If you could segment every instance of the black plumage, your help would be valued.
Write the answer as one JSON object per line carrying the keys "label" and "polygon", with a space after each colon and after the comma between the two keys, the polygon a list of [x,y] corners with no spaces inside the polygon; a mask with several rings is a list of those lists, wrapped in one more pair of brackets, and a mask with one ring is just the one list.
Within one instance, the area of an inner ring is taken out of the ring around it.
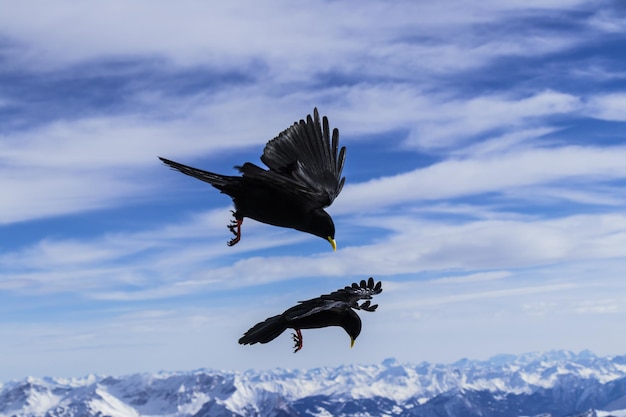
{"label": "black plumage", "polygon": [[213,173],[188,166],[160,157],[163,162],[174,169],[208,183],[232,198],[235,208],[233,213],[234,219],[228,227],[235,236],[228,243],[230,247],[241,239],[241,225],[245,216],[267,224],[295,229],[324,238],[336,249],[335,236],[335,228],[332,218],[324,209],[330,205],[342,190],[345,180],[341,175],[345,159],[345,147],[339,148],[339,132],[334,128],[331,135],[327,118],[323,117],[321,124],[317,109],[314,109],[314,116],[308,115],[306,121],[301,120],[285,130],[267,143],[260,159],[270,169],[266,170],[250,162],[235,167],[243,175],[239,176],[230,176]]}
{"label": "black plumage", "polygon": [[[369,305],[373,295],[382,293],[382,282],[375,283],[371,276],[367,281],[361,280],[360,284],[355,283],[342,289],[310,300],[301,301],[295,306],[290,308],[281,314],[269,318],[257,324],[247,331],[239,340],[240,344],[268,343],[280,335],[288,328],[293,328],[296,332],[293,336],[295,352],[299,351],[302,347],[303,338],[300,330],[333,326],[341,326],[351,338],[351,347],[361,331],[362,324],[360,319],[354,310],[375,311],[378,305]],[[368,300],[360,304],[359,300]]]}

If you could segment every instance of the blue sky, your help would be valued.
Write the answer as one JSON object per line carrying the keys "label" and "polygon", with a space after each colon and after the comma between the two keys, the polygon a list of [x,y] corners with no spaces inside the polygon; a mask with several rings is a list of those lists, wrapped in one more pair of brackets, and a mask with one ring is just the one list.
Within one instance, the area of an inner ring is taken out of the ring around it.
{"label": "blue sky", "polygon": [[[201,368],[236,369],[281,367],[301,368],[348,363],[374,363],[391,356],[408,362],[443,361],[549,349],[594,350],[597,354],[625,354],[626,244],[626,111],[626,10],[619,2],[570,0],[480,1],[331,1],[304,5],[286,1],[235,1],[219,5],[189,0],[84,3],[56,1],[0,2],[0,281],[0,381],[27,376],[67,376]],[[165,168],[157,155],[216,172],[234,174],[233,165],[258,161],[266,141],[317,107],[340,132],[341,143],[347,147],[346,186],[329,210],[336,222],[337,253],[319,238],[246,220],[241,243],[227,248],[231,201],[208,185]],[[292,355],[289,333],[267,345],[239,346],[236,340],[254,323],[307,299],[370,276],[384,282],[377,313],[362,313],[363,331],[352,350],[345,332],[337,328],[304,332],[304,350]]]}

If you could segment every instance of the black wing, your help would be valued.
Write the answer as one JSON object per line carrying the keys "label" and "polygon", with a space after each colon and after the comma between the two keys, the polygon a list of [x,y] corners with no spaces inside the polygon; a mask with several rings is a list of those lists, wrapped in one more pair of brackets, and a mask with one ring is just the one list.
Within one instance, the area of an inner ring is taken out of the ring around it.
{"label": "black wing", "polygon": [[287,310],[283,313],[283,317],[289,322],[296,320],[302,319],[306,317],[320,313],[333,311],[338,312],[344,312],[352,307],[345,301],[335,300],[327,300],[320,298],[316,298],[305,301],[299,301],[299,304]]}
{"label": "black wing", "polygon": [[[351,308],[364,310],[367,311],[375,311],[378,305],[369,305],[373,295],[380,294],[382,291],[382,281],[376,282],[371,276],[368,280],[361,280],[359,284],[355,283],[333,292],[332,293],[323,295],[315,299],[304,301],[300,301],[300,303],[310,303],[319,300],[320,304],[329,305],[333,305],[336,303],[344,303]],[[368,300],[359,305],[357,302],[361,300]]]}
{"label": "black wing", "polygon": [[321,125],[319,114],[315,107],[313,119],[309,114],[306,121],[301,120],[285,130],[266,144],[261,160],[270,170],[266,171],[253,164],[248,163],[239,168],[243,175],[251,178],[255,177],[282,185],[301,196],[306,195],[311,208],[321,208],[329,206],[340,193],[345,181],[345,177],[341,177],[345,159],[345,147],[339,148],[339,133],[337,129],[332,130],[332,140],[327,118],[323,117]]}
{"label": "black wing", "polygon": [[[299,304],[290,308],[283,313],[283,317],[289,321],[299,319],[325,311],[335,311],[355,309],[372,312],[376,310],[378,305],[369,305],[373,295],[382,293],[382,282],[375,282],[371,276],[368,280],[361,280],[359,284],[355,283],[333,292],[319,297],[303,301],[298,301]],[[359,305],[359,300],[367,300]]]}

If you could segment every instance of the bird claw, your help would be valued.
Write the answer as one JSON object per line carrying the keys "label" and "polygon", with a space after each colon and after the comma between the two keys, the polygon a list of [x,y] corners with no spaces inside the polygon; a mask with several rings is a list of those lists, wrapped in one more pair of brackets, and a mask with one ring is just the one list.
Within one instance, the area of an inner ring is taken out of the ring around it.
{"label": "bird claw", "polygon": [[296,353],[303,348],[303,338],[300,330],[296,328],[296,333],[292,333],[292,339],[294,342],[294,353]]}
{"label": "bird claw", "polygon": [[240,241],[241,237],[241,225],[243,221],[243,219],[238,219],[235,212],[231,210],[231,212],[235,218],[235,219],[231,220],[230,224],[226,226],[235,236],[235,237],[228,241],[227,244],[229,246],[233,246]]}

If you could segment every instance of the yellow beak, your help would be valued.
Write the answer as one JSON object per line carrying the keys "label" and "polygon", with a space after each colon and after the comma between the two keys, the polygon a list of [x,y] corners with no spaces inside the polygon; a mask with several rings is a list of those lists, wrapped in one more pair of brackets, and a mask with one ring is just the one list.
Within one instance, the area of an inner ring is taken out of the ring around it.
{"label": "yellow beak", "polygon": [[355,339],[351,337],[351,348],[353,348],[355,341]]}
{"label": "yellow beak", "polygon": [[330,243],[334,251],[336,251],[337,246],[335,240],[331,237],[329,236],[327,239]]}

